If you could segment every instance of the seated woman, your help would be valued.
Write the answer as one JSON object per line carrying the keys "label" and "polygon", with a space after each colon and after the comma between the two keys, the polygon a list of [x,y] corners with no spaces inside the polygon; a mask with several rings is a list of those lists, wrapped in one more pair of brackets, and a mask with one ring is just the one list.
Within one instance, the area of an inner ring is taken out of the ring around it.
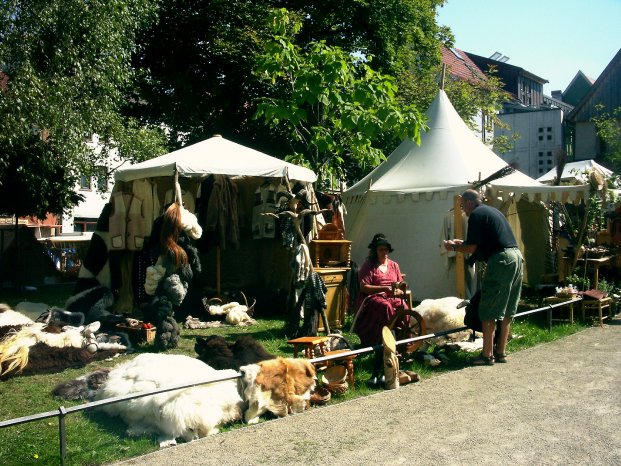
{"label": "seated woman", "polygon": [[374,235],[372,242],[368,246],[370,250],[369,256],[360,269],[358,274],[360,293],[356,307],[358,310],[353,329],[360,338],[362,346],[372,346],[378,344],[382,341],[381,336],[383,326],[387,325],[395,313],[396,307],[402,304],[403,291],[399,289],[393,290],[393,284],[402,281],[402,277],[399,266],[396,262],[388,258],[388,254],[394,251],[384,235],[380,233]]}

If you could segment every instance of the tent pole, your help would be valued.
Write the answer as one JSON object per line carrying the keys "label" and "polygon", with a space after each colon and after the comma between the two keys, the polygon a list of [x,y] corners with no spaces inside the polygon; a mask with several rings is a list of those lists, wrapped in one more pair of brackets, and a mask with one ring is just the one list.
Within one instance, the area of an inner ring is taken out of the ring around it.
{"label": "tent pole", "polygon": [[[464,255],[458,253],[455,258],[456,260],[455,268],[457,297],[465,299],[465,264]],[[461,195],[454,195],[454,204],[453,208],[454,218],[453,222],[454,226],[455,238],[463,238],[464,233],[463,228],[463,220],[461,208]]]}

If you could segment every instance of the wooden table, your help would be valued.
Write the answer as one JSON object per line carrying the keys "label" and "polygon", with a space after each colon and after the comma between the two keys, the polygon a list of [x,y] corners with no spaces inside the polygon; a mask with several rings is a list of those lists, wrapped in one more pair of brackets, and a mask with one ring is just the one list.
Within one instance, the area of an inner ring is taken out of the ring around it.
{"label": "wooden table", "polygon": [[302,346],[304,350],[304,356],[309,359],[315,358],[315,348],[318,344],[320,348],[320,356],[325,355],[325,344],[329,339],[329,337],[313,336],[307,336],[305,337],[301,337],[287,341],[288,344],[293,344],[294,348],[294,357],[298,357],[299,347]]}

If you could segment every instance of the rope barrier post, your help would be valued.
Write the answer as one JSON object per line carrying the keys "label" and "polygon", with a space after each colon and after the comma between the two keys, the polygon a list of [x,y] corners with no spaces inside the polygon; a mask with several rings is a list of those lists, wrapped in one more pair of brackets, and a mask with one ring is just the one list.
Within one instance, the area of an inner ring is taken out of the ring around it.
{"label": "rope barrier post", "polygon": [[65,466],[66,454],[66,440],[65,417],[67,412],[64,406],[60,406],[58,412],[59,410],[59,426],[60,448],[60,462],[61,466]]}
{"label": "rope barrier post", "polygon": [[553,310],[552,305],[549,305],[547,311],[548,328],[548,332],[551,333],[552,329],[552,314]]}

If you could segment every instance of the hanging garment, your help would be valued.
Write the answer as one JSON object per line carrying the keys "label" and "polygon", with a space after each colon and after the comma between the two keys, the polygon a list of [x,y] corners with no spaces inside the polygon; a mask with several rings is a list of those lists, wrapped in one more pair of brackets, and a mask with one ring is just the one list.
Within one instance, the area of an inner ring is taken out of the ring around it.
{"label": "hanging garment", "polygon": [[145,232],[145,219],[142,212],[142,200],[131,193],[127,193],[117,192],[111,196],[112,212],[109,223],[110,237],[110,247],[114,250],[130,250],[132,251],[141,250],[144,244]]}
{"label": "hanging garment", "polygon": [[147,179],[133,181],[132,192],[137,198],[142,199],[143,214],[145,221],[145,236],[147,237],[151,235],[152,225],[154,221],[160,214],[161,205],[158,197],[156,184]]}
{"label": "hanging garment", "polygon": [[269,183],[258,187],[255,192],[255,204],[252,213],[252,229],[253,239],[272,238],[276,238],[276,218],[270,215],[263,215],[268,213],[275,214],[277,209],[276,197],[279,187],[274,184]]}
{"label": "hanging garment", "polygon": [[215,232],[215,241],[219,244],[222,249],[226,249],[227,245],[238,249],[240,236],[237,209],[237,197],[238,193],[237,188],[228,176],[220,175],[213,175],[213,185],[209,198],[204,221],[203,229],[209,231]]}
{"label": "hanging garment", "polygon": [[[194,196],[191,191],[182,189],[181,191],[183,207],[192,213],[196,213],[196,204]],[[174,189],[171,189],[166,192],[165,197],[165,201],[164,205],[167,205],[175,201],[174,194]]]}

